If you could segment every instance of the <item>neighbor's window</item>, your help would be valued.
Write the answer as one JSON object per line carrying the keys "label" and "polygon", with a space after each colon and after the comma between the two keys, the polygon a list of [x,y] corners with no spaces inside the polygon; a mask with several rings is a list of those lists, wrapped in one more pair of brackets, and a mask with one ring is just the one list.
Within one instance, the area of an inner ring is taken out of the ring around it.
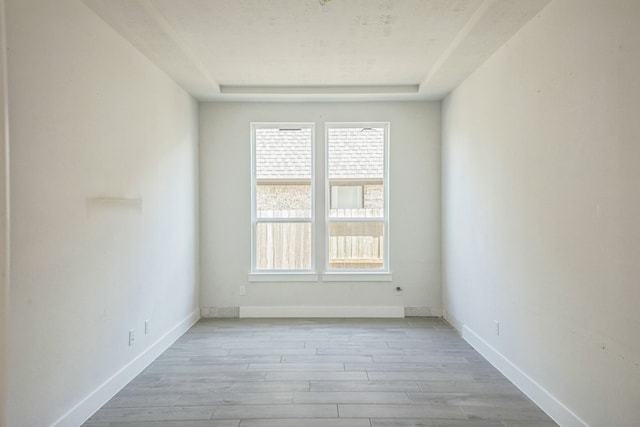
{"label": "neighbor's window", "polygon": [[387,163],[388,141],[388,123],[359,125],[330,123],[327,127],[327,179],[326,186],[329,190],[327,204],[327,266],[329,270],[354,271],[388,270],[388,199],[388,167]]}
{"label": "neighbor's window", "polygon": [[340,185],[336,184],[336,185],[331,186],[331,199],[330,203],[331,209],[343,209],[364,208],[364,201],[363,197],[364,193],[364,185]]}
{"label": "neighbor's window", "polygon": [[252,209],[253,271],[311,271],[313,267],[313,234],[313,124],[252,124],[253,179],[252,188]]}

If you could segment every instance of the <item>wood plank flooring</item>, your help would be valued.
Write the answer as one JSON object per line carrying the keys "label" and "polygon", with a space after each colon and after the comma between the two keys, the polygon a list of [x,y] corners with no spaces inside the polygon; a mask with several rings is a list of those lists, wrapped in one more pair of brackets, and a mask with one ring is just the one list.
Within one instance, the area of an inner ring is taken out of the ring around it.
{"label": "wood plank flooring", "polygon": [[84,424],[88,427],[142,426],[153,427],[405,427],[411,426],[450,427],[548,427],[557,425],[440,319],[409,318],[404,319],[208,319],[200,321]]}

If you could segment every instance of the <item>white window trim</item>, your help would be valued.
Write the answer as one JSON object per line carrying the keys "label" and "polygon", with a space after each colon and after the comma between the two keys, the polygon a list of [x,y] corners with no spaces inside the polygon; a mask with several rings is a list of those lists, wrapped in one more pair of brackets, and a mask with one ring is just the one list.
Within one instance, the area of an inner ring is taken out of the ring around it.
{"label": "white window trim", "polygon": [[317,282],[319,278],[318,274],[313,272],[305,273],[297,272],[267,271],[261,271],[254,273],[248,273],[247,282]]}
{"label": "white window trim", "polygon": [[[257,281],[318,281],[318,276],[316,272],[316,228],[315,203],[315,123],[311,122],[252,122],[250,126],[251,136],[250,141],[251,149],[251,264],[248,282]],[[287,129],[309,128],[311,132],[311,214],[310,219],[296,218],[281,219],[277,218],[257,218],[257,211],[256,188],[257,183],[256,168],[256,130],[261,128],[274,129],[272,128]],[[256,233],[257,223],[294,222],[311,224],[311,268],[302,270],[256,270]]]}
{"label": "white window trim", "polygon": [[[325,228],[324,271],[322,281],[391,281],[389,245],[389,174],[390,122],[324,122],[324,131],[325,193]],[[330,200],[329,169],[329,150],[328,137],[330,128],[355,128],[353,127],[372,128],[380,127],[384,128],[384,169],[383,181],[384,187],[384,218],[329,218]],[[329,222],[353,222],[354,220],[360,222],[368,221],[383,222],[383,262],[384,268],[377,270],[345,269],[330,269],[328,252],[329,244]],[[385,278],[385,280],[375,280],[374,277]]]}
{"label": "white window trim", "polygon": [[[247,278],[247,282],[389,282],[393,281],[390,265],[389,200],[389,180],[390,122],[324,122],[324,194],[319,197],[324,196],[324,247],[320,248],[322,241],[317,240],[316,202],[322,203],[322,199],[316,199],[316,135],[315,122],[251,122],[251,267]],[[377,270],[343,269],[330,269],[328,253],[322,254],[323,271],[317,272],[318,249],[325,252],[329,246],[329,222],[353,221],[353,218],[329,218],[330,200],[330,192],[328,168],[328,129],[340,127],[383,127],[385,132],[384,145],[384,218],[361,218],[356,221],[368,221],[383,222],[384,241],[383,256],[384,269]],[[258,219],[256,209],[256,157],[255,130],[261,128],[307,128],[311,130],[311,195],[311,219],[289,218],[285,219],[273,218]],[[258,222],[310,222],[312,239],[311,256],[311,270],[256,270],[256,248],[255,233]]]}

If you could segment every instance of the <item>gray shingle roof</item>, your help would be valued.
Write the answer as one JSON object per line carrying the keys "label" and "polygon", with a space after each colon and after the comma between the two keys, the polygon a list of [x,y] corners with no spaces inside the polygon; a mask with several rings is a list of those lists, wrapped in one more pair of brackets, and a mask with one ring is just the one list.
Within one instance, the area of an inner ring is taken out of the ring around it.
{"label": "gray shingle roof", "polygon": [[[331,128],[328,133],[329,139],[329,179],[382,179],[384,172],[384,130],[380,128]],[[276,128],[258,128],[256,132],[256,179],[311,179],[311,129],[291,130],[280,130]]]}
{"label": "gray shingle roof", "polygon": [[328,132],[329,170],[329,179],[350,179],[354,178],[367,179],[382,179],[384,174],[384,130],[380,128],[330,128]]}
{"label": "gray shingle roof", "polygon": [[304,129],[292,131],[288,130],[281,131],[276,128],[258,128],[256,132],[256,179],[311,179],[311,129]]}

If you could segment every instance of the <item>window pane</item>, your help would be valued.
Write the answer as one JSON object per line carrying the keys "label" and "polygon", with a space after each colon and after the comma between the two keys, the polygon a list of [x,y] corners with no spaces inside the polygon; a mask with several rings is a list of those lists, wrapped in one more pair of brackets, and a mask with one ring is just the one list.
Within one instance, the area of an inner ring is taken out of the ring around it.
{"label": "window pane", "polygon": [[[384,128],[329,128],[328,133],[328,176],[331,189],[331,201],[329,213],[330,218],[384,218],[384,144],[385,132]],[[355,204],[355,194],[347,195],[347,192],[352,192],[358,187],[360,192],[358,205]]]}
{"label": "window pane", "polygon": [[256,190],[257,218],[311,218],[311,185],[285,184],[258,184]]}
{"label": "window pane", "polygon": [[329,223],[329,267],[332,269],[380,269],[384,268],[383,259],[384,222],[353,222],[333,222]]}
{"label": "window pane", "polygon": [[311,223],[258,223],[256,227],[256,270],[311,270]]}

